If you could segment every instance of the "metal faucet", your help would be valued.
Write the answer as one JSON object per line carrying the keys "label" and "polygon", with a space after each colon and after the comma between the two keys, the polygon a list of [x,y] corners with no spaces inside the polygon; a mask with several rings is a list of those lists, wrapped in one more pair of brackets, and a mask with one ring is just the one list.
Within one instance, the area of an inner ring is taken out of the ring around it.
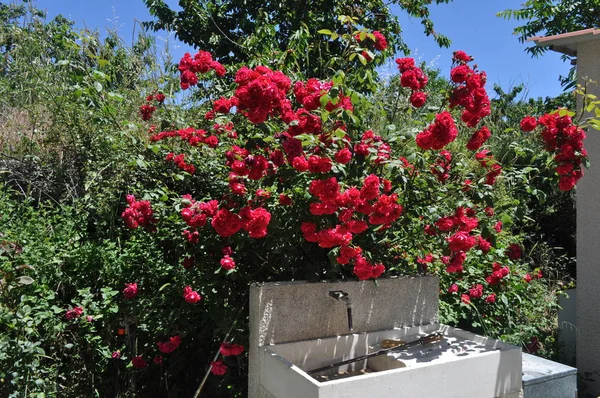
{"label": "metal faucet", "polygon": [[349,331],[353,331],[352,307],[352,304],[350,299],[348,293],[340,290],[335,290],[337,291],[329,291],[329,296],[337,300],[341,300],[345,302],[346,302],[348,321],[348,325]]}

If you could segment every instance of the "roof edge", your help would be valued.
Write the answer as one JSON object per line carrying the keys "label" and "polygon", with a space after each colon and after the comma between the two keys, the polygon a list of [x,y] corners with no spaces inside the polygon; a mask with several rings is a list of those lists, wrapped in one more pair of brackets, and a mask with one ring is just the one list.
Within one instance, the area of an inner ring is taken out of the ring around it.
{"label": "roof edge", "polygon": [[550,47],[551,50],[563,53],[572,56],[576,56],[577,52],[577,44],[583,42],[595,40],[600,40],[600,28],[590,28],[551,36],[536,36],[525,40],[529,42],[533,41],[537,46],[544,47]]}

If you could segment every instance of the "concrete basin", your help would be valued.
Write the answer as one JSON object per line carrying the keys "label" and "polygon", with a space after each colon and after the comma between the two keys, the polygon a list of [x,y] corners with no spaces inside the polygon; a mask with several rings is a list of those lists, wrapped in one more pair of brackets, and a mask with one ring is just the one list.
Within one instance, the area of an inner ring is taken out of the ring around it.
{"label": "concrete basin", "polygon": [[[439,324],[427,325],[345,335],[334,337],[263,346],[259,350],[260,383],[266,394],[276,398],[306,398],[329,397],[362,398],[366,397],[391,398],[437,397],[444,398],[456,397],[467,398],[517,398],[521,390],[521,348],[459,329]],[[310,370],[379,350],[384,339],[411,341],[439,330],[445,335],[442,341],[380,356],[313,375],[306,373]]]}

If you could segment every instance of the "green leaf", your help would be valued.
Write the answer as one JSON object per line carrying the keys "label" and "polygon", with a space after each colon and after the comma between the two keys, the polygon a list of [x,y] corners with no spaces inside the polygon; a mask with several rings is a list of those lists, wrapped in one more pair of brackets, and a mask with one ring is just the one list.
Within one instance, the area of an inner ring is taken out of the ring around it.
{"label": "green leaf", "polygon": [[345,77],[346,77],[344,72],[340,70],[336,72],[333,78],[333,82],[335,86],[338,86],[344,83]]}
{"label": "green leaf", "polygon": [[332,32],[328,29],[322,29],[316,32],[322,34],[327,35],[331,35]]}
{"label": "green leaf", "polygon": [[94,88],[95,88],[97,92],[101,92],[103,88],[102,84],[99,82],[94,82]]}
{"label": "green leaf", "polygon": [[147,167],[147,163],[142,159],[138,159],[140,158],[136,159],[136,164],[141,168],[146,169]]}
{"label": "green leaf", "polygon": [[112,92],[110,92],[107,94],[110,99],[112,99],[116,100],[120,102],[124,101],[124,97],[120,94]]}
{"label": "green leaf", "polygon": [[512,225],[513,221],[511,217],[505,213],[501,215],[500,218],[503,224],[503,225],[508,226]]}

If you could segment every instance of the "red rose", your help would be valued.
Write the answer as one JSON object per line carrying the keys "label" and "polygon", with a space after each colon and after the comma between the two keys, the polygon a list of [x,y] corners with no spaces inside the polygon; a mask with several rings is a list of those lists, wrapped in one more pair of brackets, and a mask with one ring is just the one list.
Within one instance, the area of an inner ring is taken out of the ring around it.
{"label": "red rose", "polygon": [[374,199],[378,197],[380,193],[379,188],[380,182],[380,178],[373,173],[365,178],[362,189],[360,191],[360,198],[366,200],[370,200]]}
{"label": "red rose", "polygon": [[223,237],[228,237],[234,234],[239,231],[242,227],[243,223],[240,217],[227,209],[220,209],[215,215],[211,223],[216,233]]}
{"label": "red rose", "polygon": [[221,344],[220,349],[220,353],[224,356],[236,356],[242,354],[244,351],[244,346],[238,344],[227,342]]}
{"label": "red rose", "polygon": [[375,37],[375,42],[374,46],[377,50],[382,51],[386,49],[388,45],[385,37],[381,32],[377,31],[372,32]]}
{"label": "red rose", "polygon": [[385,267],[381,264],[376,264],[374,265],[368,262],[362,255],[358,255],[355,261],[355,265],[353,269],[354,274],[358,277],[359,280],[366,280],[372,278],[377,278],[385,271]]}
{"label": "red rose", "polygon": [[521,258],[522,254],[522,250],[520,245],[516,244],[512,243],[514,244],[509,245],[508,249],[506,253],[509,259],[514,260]]}
{"label": "red rose", "polygon": [[131,229],[135,229],[139,226],[145,227],[148,231],[154,231],[157,219],[153,217],[153,211],[149,201],[137,201],[134,195],[127,195],[126,197],[129,207],[125,209],[121,215],[121,217],[124,221],[127,227]]}
{"label": "red rose", "polygon": [[479,284],[478,284],[473,287],[469,289],[469,296],[474,299],[477,298],[481,298],[483,295],[483,285]]}
{"label": "red rose", "polygon": [[330,171],[332,167],[331,160],[326,157],[321,157],[314,155],[308,159],[308,167],[310,172],[315,173],[326,173]]}
{"label": "red rose", "polygon": [[464,83],[467,79],[470,74],[474,73],[474,71],[467,65],[461,65],[452,69],[450,73],[451,79],[454,83]]}
{"label": "red rose", "polygon": [[428,126],[425,130],[417,134],[416,138],[416,142],[419,147],[426,150],[431,149],[439,150],[444,148],[448,144],[454,141],[459,134],[451,114],[447,111],[443,111],[442,113],[436,115],[434,122]]}
{"label": "red rose", "polygon": [[496,295],[493,293],[492,293],[485,298],[485,302],[489,304],[491,304],[495,303],[496,299]]}
{"label": "red rose", "polygon": [[173,336],[175,337],[170,337],[169,341],[165,342],[157,342],[156,345],[157,345],[160,352],[167,354],[172,352],[178,348],[181,342],[181,338],[178,336]]}
{"label": "red rose", "polygon": [[395,60],[395,61],[398,65],[399,70],[402,74],[403,73],[415,67],[415,60],[412,58],[400,58]]}
{"label": "red rose", "polygon": [[475,151],[479,149],[490,137],[491,133],[488,128],[484,126],[479,130],[473,133],[467,145],[467,149]]}
{"label": "red rose", "polygon": [[411,105],[415,107],[415,108],[419,108],[423,106],[425,103],[427,99],[427,94],[423,92],[419,91],[414,91],[411,95],[409,100],[410,100]]}
{"label": "red rose", "polygon": [[132,299],[136,297],[138,293],[138,290],[137,283],[126,283],[124,288],[123,293],[126,299]]}
{"label": "red rose", "polygon": [[444,217],[435,222],[436,227],[441,231],[449,231],[454,228],[454,221],[452,217]]}
{"label": "red rose", "polygon": [[530,283],[533,278],[532,277],[529,273],[526,273],[526,274],[523,278],[524,281],[528,283]]}
{"label": "red rose", "polygon": [[498,233],[500,233],[502,229],[503,225],[502,221],[498,221],[494,226],[494,230]]}
{"label": "red rose", "polygon": [[240,216],[243,222],[242,228],[248,232],[250,237],[255,238],[261,238],[267,235],[267,226],[269,225],[271,218],[271,214],[265,209],[261,207],[252,210],[249,206],[247,206],[240,210]]}
{"label": "red rose", "polygon": [[469,304],[471,303],[471,299],[470,299],[469,295],[465,294],[462,294],[461,297],[461,302],[465,304]]}
{"label": "red rose", "polygon": [[155,96],[156,101],[160,103],[163,103],[165,101],[166,97],[163,93],[157,93]]}
{"label": "red rose", "polygon": [[489,242],[481,236],[478,236],[477,239],[477,245],[480,250],[485,253],[486,253],[490,250],[491,246],[491,243]]}
{"label": "red rose", "polygon": [[448,273],[459,273],[463,272],[463,265],[466,258],[466,253],[462,252],[455,253],[450,259],[446,256],[442,256],[442,262],[447,265],[446,270]]}
{"label": "red rose", "polygon": [[236,264],[232,258],[228,255],[226,255],[220,260],[220,264],[222,268],[228,271],[231,270],[235,268]]}
{"label": "red rose", "polygon": [[139,369],[144,368],[147,366],[147,362],[144,360],[142,356],[135,356],[137,357],[133,357],[131,361],[132,361],[133,368],[134,367]]}
{"label": "red rose", "polygon": [[401,86],[409,88],[414,91],[421,90],[425,87],[428,82],[428,78],[427,77],[420,68],[415,67],[415,68],[408,70],[402,74],[400,80]]}
{"label": "red rose", "polygon": [[463,231],[460,231],[455,234],[446,240],[449,242],[449,247],[452,252],[459,252],[463,251],[465,252],[469,250],[478,243],[477,242],[476,238],[472,236],[467,232]]}
{"label": "red rose", "polygon": [[520,123],[520,127],[522,131],[526,132],[530,132],[534,130],[535,129],[537,125],[537,121],[535,117],[527,116],[522,119]]}
{"label": "red rose", "polygon": [[293,159],[292,164],[293,168],[297,170],[299,172],[304,172],[308,170],[309,168],[309,164],[307,160],[303,157],[298,156]]}
{"label": "red rose", "polygon": [[140,106],[139,111],[141,118],[145,121],[149,120],[152,116],[157,107],[154,106],[145,104],[145,105]]}
{"label": "red rose", "polygon": [[350,150],[348,148],[344,148],[335,154],[335,161],[341,164],[346,164],[350,162],[352,158],[352,154]]}
{"label": "red rose", "polygon": [[340,256],[336,258],[336,259],[338,263],[343,265],[348,263],[353,259],[357,257],[362,251],[361,247],[352,248],[348,246],[342,246],[340,249]]}
{"label": "red rose", "polygon": [[562,176],[559,180],[559,189],[562,191],[568,191],[574,188],[577,182],[575,178],[569,175],[565,175],[567,176]]}
{"label": "red rose", "polygon": [[435,236],[437,235],[437,231],[430,225],[426,225],[424,228],[424,233],[427,235],[431,236]]}
{"label": "red rose", "polygon": [[292,199],[287,195],[282,193],[282,194],[279,195],[279,201],[280,205],[284,206],[288,206],[293,204]]}
{"label": "red rose", "polygon": [[191,269],[194,265],[194,258],[192,257],[188,257],[183,260],[182,265],[185,269]]}
{"label": "red rose", "polygon": [[465,51],[458,50],[453,53],[453,59],[457,61],[464,62],[470,62],[473,58],[464,52]]}
{"label": "red rose", "polygon": [[187,285],[189,286],[185,286],[183,294],[183,296],[186,302],[192,304],[196,303],[201,300],[201,296],[195,291],[192,290],[191,286]]}
{"label": "red rose", "polygon": [[448,293],[457,293],[459,289],[458,287],[459,286],[454,283],[448,288]]}
{"label": "red rose", "polygon": [[228,369],[226,365],[224,364],[222,360],[218,360],[218,361],[211,362],[211,373],[218,376],[222,376],[226,374]]}
{"label": "red rose", "polygon": [[65,313],[65,317],[67,320],[71,320],[79,318],[83,313],[83,308],[79,306],[78,306],[69,310]]}

